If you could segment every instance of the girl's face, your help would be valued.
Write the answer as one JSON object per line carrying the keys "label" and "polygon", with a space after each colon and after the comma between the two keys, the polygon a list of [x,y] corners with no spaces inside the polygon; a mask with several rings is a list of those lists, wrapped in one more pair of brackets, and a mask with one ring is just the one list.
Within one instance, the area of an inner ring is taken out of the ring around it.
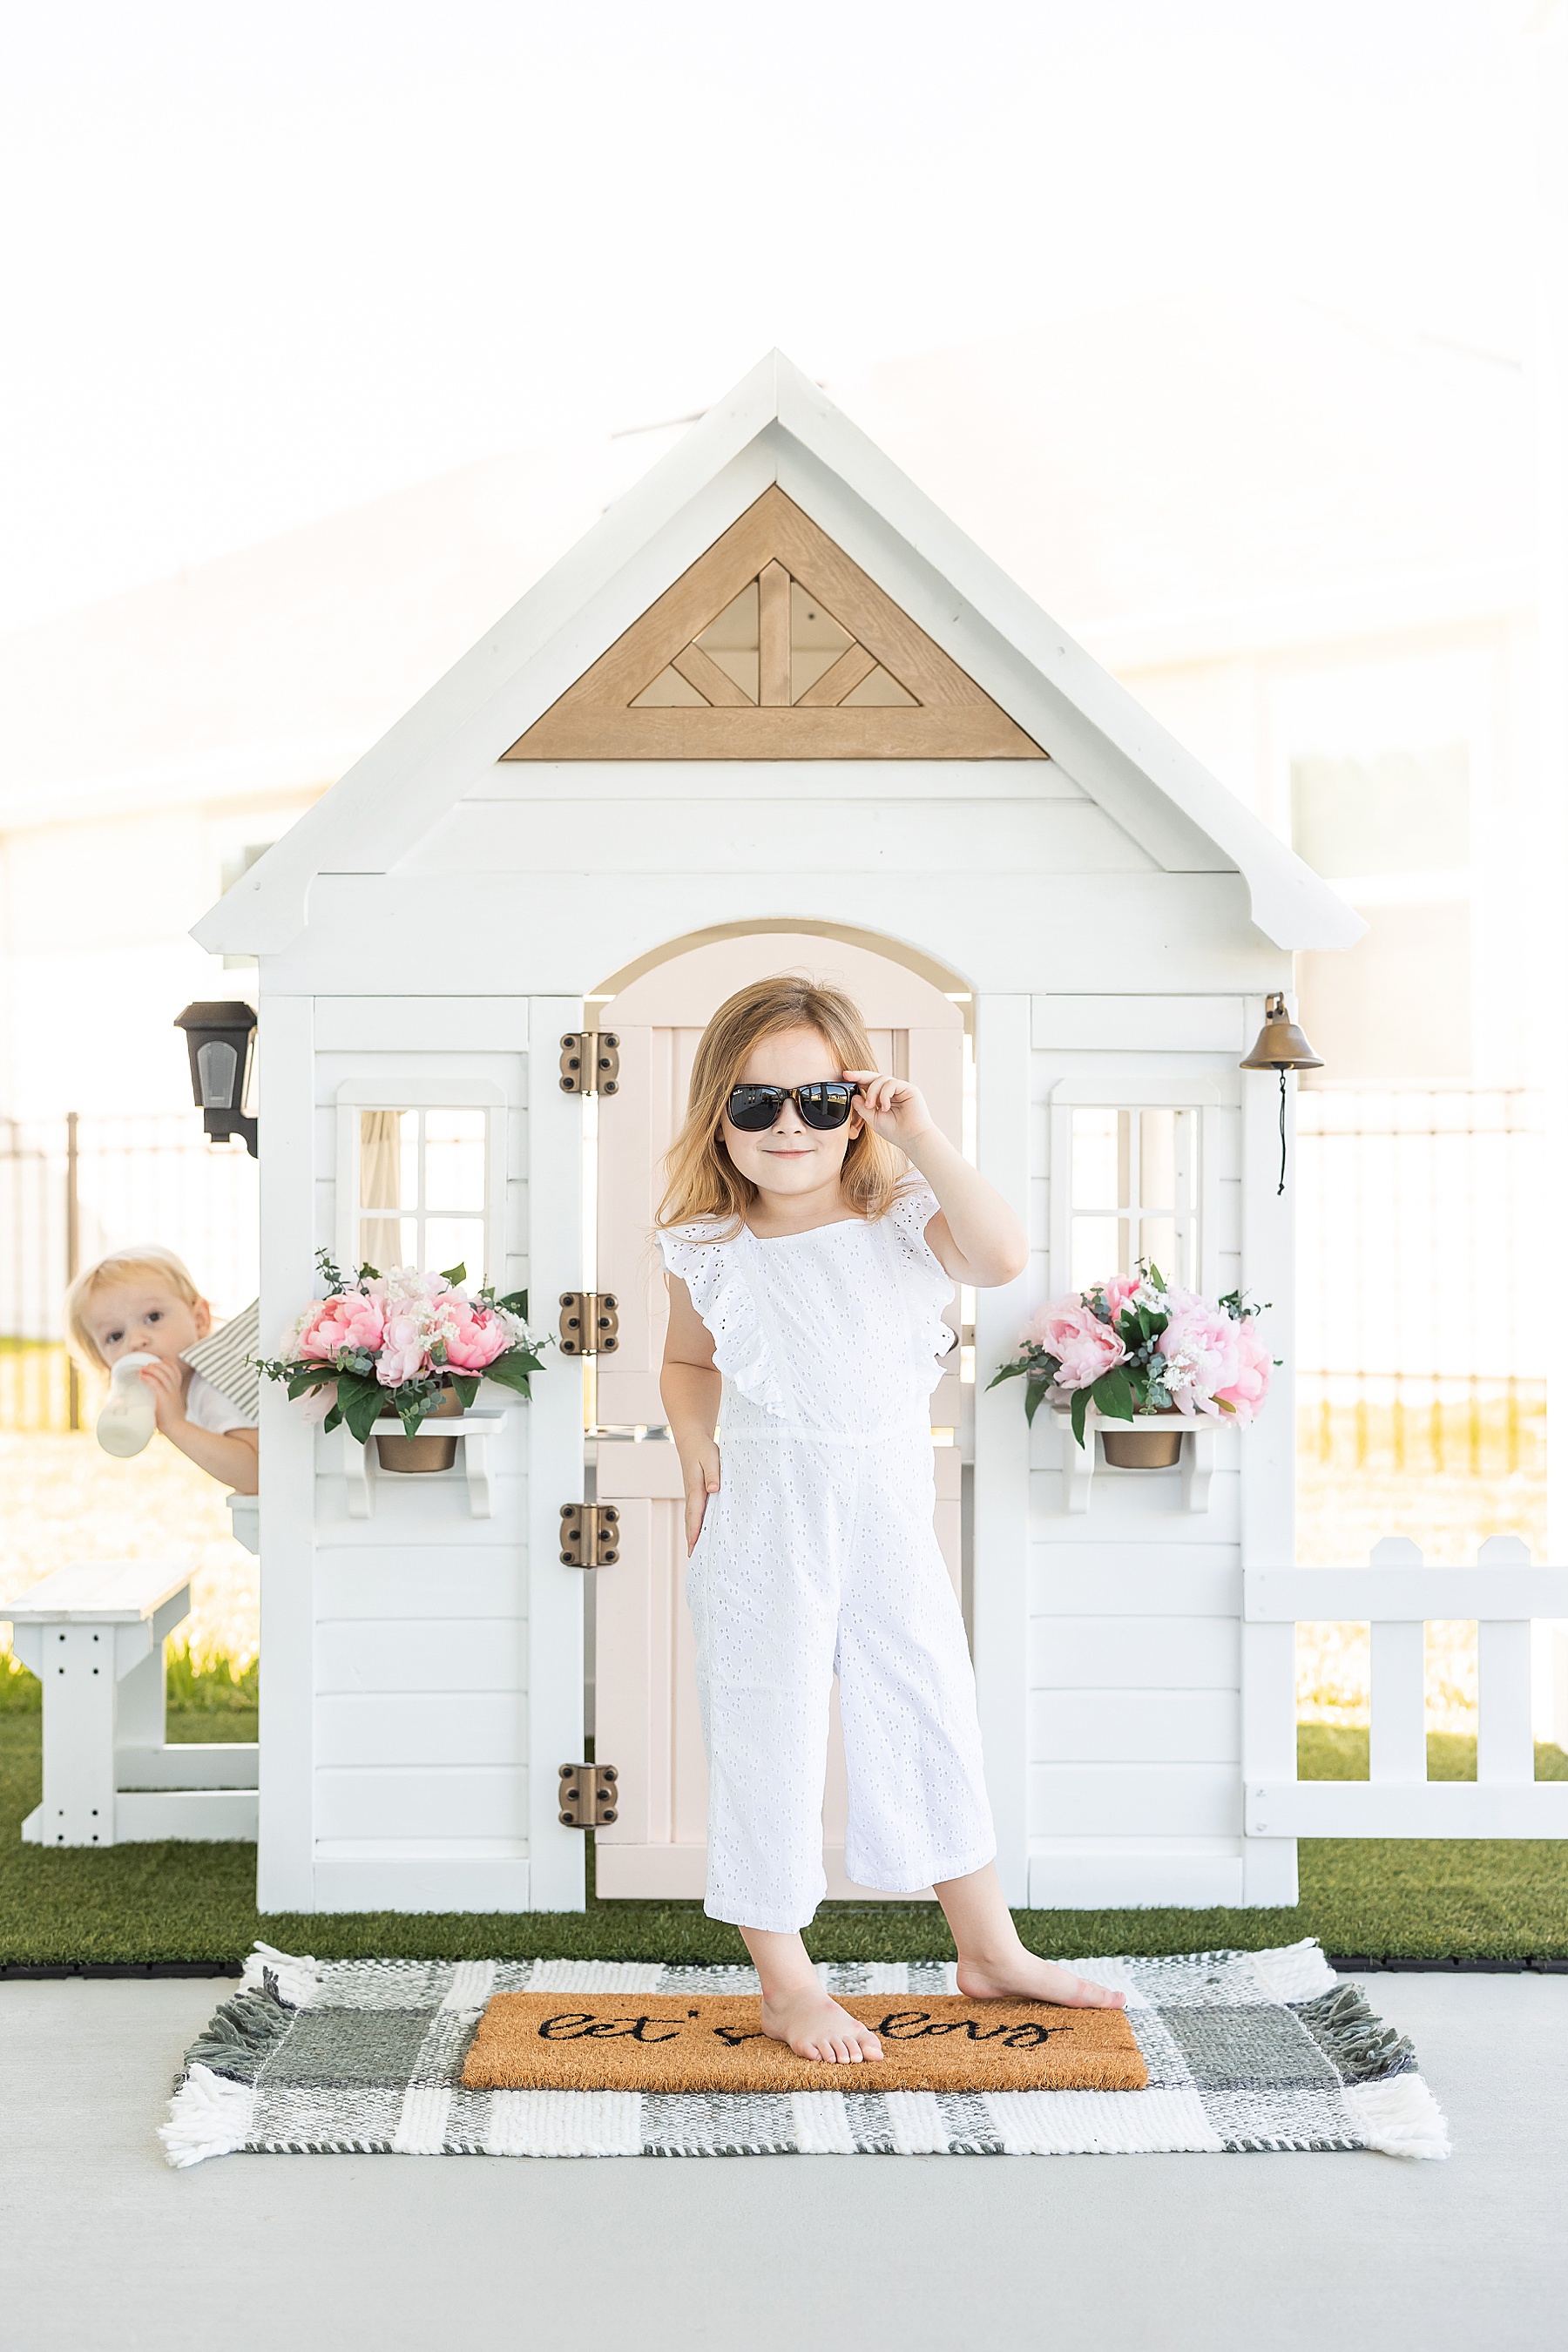
{"label": "girl's face", "polygon": [[[848,1122],[836,1129],[818,1131],[805,1125],[794,1102],[786,1099],[772,1129],[748,1133],[734,1127],[725,1111],[719,1132],[734,1167],[762,1192],[798,1196],[838,1181],[847,1149],[861,1124],[858,1109],[852,1109]],[[793,1087],[842,1077],[845,1074],[826,1040],[813,1028],[802,1026],[773,1033],[756,1045],[739,1074],[737,1083]]]}
{"label": "girl's face", "polygon": [[153,1279],[104,1287],[93,1297],[85,1318],[105,1365],[111,1366],[127,1352],[146,1353],[172,1364],[211,1328],[211,1315],[205,1300],[197,1300],[194,1307]]}

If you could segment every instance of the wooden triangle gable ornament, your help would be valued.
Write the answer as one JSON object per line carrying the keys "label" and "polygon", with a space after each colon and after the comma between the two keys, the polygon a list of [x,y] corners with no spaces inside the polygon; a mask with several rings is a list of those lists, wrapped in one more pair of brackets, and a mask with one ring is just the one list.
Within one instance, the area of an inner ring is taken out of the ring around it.
{"label": "wooden triangle gable ornament", "polygon": [[775,485],[770,488],[502,756],[510,760],[748,760],[1045,758],[1047,754]]}

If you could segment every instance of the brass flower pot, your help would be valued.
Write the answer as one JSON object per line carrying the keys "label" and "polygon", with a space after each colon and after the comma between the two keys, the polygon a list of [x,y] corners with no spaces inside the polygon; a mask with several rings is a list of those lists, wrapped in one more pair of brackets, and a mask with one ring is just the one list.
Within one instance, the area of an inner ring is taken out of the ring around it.
{"label": "brass flower pot", "polygon": [[[455,1463],[458,1441],[456,1436],[426,1435],[422,1433],[415,1437],[379,1435],[376,1441],[381,1469],[399,1474],[437,1473],[449,1469]],[[459,1416],[464,1407],[455,1391],[447,1389],[426,1420]]]}
{"label": "brass flower pot", "polygon": [[1142,1428],[1113,1430],[1101,1423],[1100,1432],[1104,1457],[1107,1466],[1146,1469],[1173,1467],[1179,1464],[1182,1437],[1180,1428],[1169,1431]]}

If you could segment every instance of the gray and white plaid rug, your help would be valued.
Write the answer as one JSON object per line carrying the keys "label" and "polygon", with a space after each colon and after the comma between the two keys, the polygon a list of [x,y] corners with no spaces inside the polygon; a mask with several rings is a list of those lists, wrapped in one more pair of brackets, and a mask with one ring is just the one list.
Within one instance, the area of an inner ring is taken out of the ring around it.
{"label": "gray and white plaid rug", "polygon": [[[460,2084],[464,2061],[484,2004],[497,1992],[755,1993],[752,1969],[588,1961],[321,1961],[256,1947],[237,1994],[224,2003],[186,2058],[162,2135],[170,2163],[183,2168],[218,2154],[340,2152],[556,2157],[888,2154],[1012,2155],[1368,2148],[1393,2155],[1439,2158],[1449,2152],[1444,2119],[1405,2038],[1372,2013],[1359,1990],[1334,1978],[1315,1940],[1273,1950],[1074,1961],[1076,1969],[1127,1993],[1130,2020],[1149,2072],[1148,2087],[1133,2092],[1040,2091],[1005,2094],[865,2093],[836,2088],[787,2095],[659,2095],[621,2092],[468,2091]],[[955,1990],[951,1963],[823,1964],[818,1973],[837,1994],[934,1994]]]}

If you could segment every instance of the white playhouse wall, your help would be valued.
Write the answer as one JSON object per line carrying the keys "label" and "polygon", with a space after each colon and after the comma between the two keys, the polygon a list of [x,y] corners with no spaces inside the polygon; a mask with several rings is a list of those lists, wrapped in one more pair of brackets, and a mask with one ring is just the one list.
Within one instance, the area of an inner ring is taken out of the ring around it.
{"label": "white playhouse wall", "polygon": [[[1209,1488],[1186,1507],[1181,1471],[1093,1469],[1086,1496],[1070,1496],[1068,1470],[1084,1459],[1046,1408],[1025,1442],[1017,1383],[978,1400],[976,1640],[987,1692],[992,1784],[1018,1790],[1012,1824],[1014,1899],[1046,1907],[1294,1901],[1295,1849],[1242,1838],[1243,1724],[1249,1695],[1261,1729],[1292,1665],[1286,1650],[1242,1625],[1242,1563],[1292,1559],[1293,1433],[1290,1201],[1277,1198],[1275,1085],[1237,1066],[1263,1016],[1258,994],[1060,995],[1009,1003],[982,1049],[982,1081],[1004,1082],[981,1123],[996,1163],[1026,1164],[1030,1303],[1069,1289],[1073,1108],[1186,1109],[1200,1137],[1196,1285],[1211,1298],[1240,1286],[1270,1304],[1263,1327],[1279,1363],[1264,1418],[1251,1431],[1218,1433]],[[1017,1310],[1011,1292],[982,1299],[980,1380],[1004,1353]],[[1018,1777],[999,1770],[998,1743],[1012,1722],[1022,1748]]]}
{"label": "white playhouse wall", "polygon": [[[260,1903],[263,1909],[508,1909],[582,1903],[583,1843],[556,1824],[556,1765],[581,1753],[581,1583],[558,1566],[558,1507],[581,1495],[580,1384],[557,1370],[525,1407],[502,1391],[481,1391],[480,1403],[510,1406],[489,1453],[490,1517],[472,1516],[464,1447],[450,1472],[371,1478],[369,1517],[352,1513],[344,1433],[310,1429],[276,1388],[264,1394]],[[556,1081],[560,1031],[581,1020],[581,1001],[281,993],[263,978],[263,1332],[279,1334],[308,1292],[314,1250],[353,1254],[339,1178],[344,1117],[363,1105],[483,1105],[491,1110],[495,1149],[490,1214],[494,1276],[508,1291],[543,1278],[548,1299],[576,1273],[580,1243],[579,1107],[562,1098]],[[531,1045],[540,1039],[546,1065],[542,1110],[531,1108]],[[531,1203],[542,1206],[547,1248],[531,1252]],[[532,1670],[531,1644],[542,1645],[543,1670]]]}
{"label": "white playhouse wall", "polygon": [[[1234,875],[1162,873],[1058,769],[973,762],[909,768],[775,763],[670,772],[645,765],[489,766],[395,875],[323,875],[299,941],[262,965],[266,1328],[297,1310],[317,1246],[343,1251],[336,1161],[342,1103],[492,1100],[504,1106],[506,1285],[530,1287],[542,1328],[558,1291],[583,1284],[579,1103],[558,1089],[559,1035],[582,1023],[582,987],[716,924],[790,919],[887,940],[940,961],[974,989],[980,1160],[1026,1216],[1035,1247],[1029,1276],[979,1300],[979,1381],[1011,1352],[1026,1310],[1069,1278],[1058,1243],[1066,1177],[1051,1164],[1051,1125],[1070,1104],[1194,1106],[1204,1121],[1203,1287],[1268,1297],[1275,1353],[1289,1356],[1289,1202],[1274,1203],[1274,1083],[1236,1066],[1289,962],[1248,924]],[[370,1520],[349,1516],[341,1439],[306,1431],[279,1395],[268,1400],[261,1895],[265,1907],[550,1908],[581,1902],[582,1839],[556,1823],[556,1766],[581,1753],[582,1575],[558,1562],[558,1509],[583,1491],[578,1384],[554,1357],[497,1447],[494,1517],[469,1518],[462,1473],[378,1480]],[[1044,1414],[1029,1443],[1018,1383],[978,1398],[973,1582],[977,1668],[1007,1889],[1015,1903],[1279,1901],[1294,1849],[1272,1841],[1273,1888],[1243,1867],[1240,1585],[1245,1486],[1289,1559],[1289,1391],[1279,1385],[1258,1431],[1223,1438],[1206,1513],[1179,1510],[1178,1474],[1096,1472],[1087,1515],[1063,1514],[1058,1436]],[[453,995],[407,995],[402,949],[416,908],[420,934],[463,941]],[[1108,957],[1103,908],[1132,887],[1148,902]],[[1244,1213],[1244,1102],[1258,1136]],[[1081,993],[1083,973],[1123,979],[1134,993]],[[593,872],[566,864],[592,842]]]}

